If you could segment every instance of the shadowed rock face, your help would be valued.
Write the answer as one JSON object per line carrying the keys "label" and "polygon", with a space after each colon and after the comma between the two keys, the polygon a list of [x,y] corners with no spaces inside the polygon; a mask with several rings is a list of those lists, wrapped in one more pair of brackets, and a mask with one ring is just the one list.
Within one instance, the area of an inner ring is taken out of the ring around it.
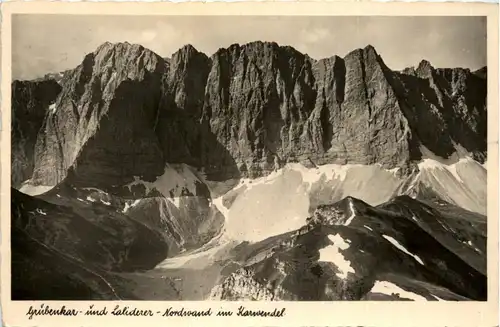
{"label": "shadowed rock face", "polygon": [[12,84],[12,115],[11,124],[12,132],[11,136],[12,140],[11,160],[12,164],[11,182],[13,187],[19,187],[21,183],[30,178],[33,173],[35,143],[37,139],[39,131],[49,110],[49,107],[54,105],[57,96],[62,89],[54,80],[42,80],[40,81],[14,81]]}
{"label": "shadowed rock face", "polygon": [[159,100],[161,96],[161,79],[167,68],[162,58],[138,45],[120,44],[113,45],[106,42],[93,53],[87,55],[82,63],[62,80],[63,88],[56,104],[55,112],[49,114],[42,129],[42,133],[36,144],[35,159],[36,164],[32,182],[47,185],[57,184],[70,174],[74,182],[96,186],[104,184],[114,185],[123,183],[125,177],[136,176],[158,176],[163,170],[163,157],[154,130]]}
{"label": "shadowed rock face", "polygon": [[[394,83],[398,89],[406,91],[401,93],[407,96],[402,100],[413,131],[423,145],[437,155],[446,158],[457,150],[457,145],[461,146],[480,162],[484,162],[486,158],[486,148],[487,122],[486,99],[487,86],[485,69],[480,70],[476,73],[472,73],[467,69],[458,68],[452,69],[434,69],[428,61],[422,61],[416,69],[408,69],[398,74]],[[437,139],[436,132],[441,136]]]}

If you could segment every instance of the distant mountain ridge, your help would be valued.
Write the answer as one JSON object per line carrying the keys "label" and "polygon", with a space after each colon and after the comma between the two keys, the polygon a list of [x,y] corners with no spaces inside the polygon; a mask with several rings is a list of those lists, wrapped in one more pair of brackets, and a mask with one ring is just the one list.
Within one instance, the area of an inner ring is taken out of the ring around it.
{"label": "distant mountain ridge", "polygon": [[[124,184],[136,176],[158,176],[166,163],[185,163],[203,169],[211,178],[224,179],[240,175],[254,177],[264,175],[288,162],[381,164],[388,168],[412,166],[412,162],[420,160],[422,145],[445,159],[460,148],[482,163],[486,157],[486,68],[477,73],[466,69],[435,69],[425,60],[418,67],[396,72],[389,69],[372,46],[355,50],[345,56],[314,60],[290,47],[267,42],[254,42],[220,49],[209,58],[190,45],[184,46],[168,61],[142,46],[128,43],[105,43],[89,54],[77,68],[55,76],[62,89],[57,95],[49,93],[42,106],[46,113],[35,144],[33,158],[25,158],[13,151],[14,160],[34,162],[32,183],[54,186],[70,174],[81,181],[108,180],[109,184]],[[102,169],[115,163],[122,155],[130,158],[118,175]],[[13,105],[14,120],[23,109]],[[139,142],[125,147],[119,144],[131,140]],[[98,164],[102,168],[89,168],[89,160]],[[48,75],[40,87],[55,77]],[[132,164],[140,158],[141,165]],[[22,137],[13,142],[24,142]]]}

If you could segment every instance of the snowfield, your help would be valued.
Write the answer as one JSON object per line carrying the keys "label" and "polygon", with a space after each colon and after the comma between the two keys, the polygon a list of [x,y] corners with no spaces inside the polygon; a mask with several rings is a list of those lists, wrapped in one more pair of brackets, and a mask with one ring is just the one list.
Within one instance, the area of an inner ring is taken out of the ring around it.
{"label": "snowfield", "polygon": [[[431,158],[425,158],[419,165],[419,171],[406,178],[400,178],[395,175],[393,170],[387,170],[377,165],[327,165],[317,168],[307,168],[298,164],[290,164],[268,176],[254,180],[244,180],[229,193],[213,201],[226,218],[226,237],[243,241],[258,242],[269,237],[298,229],[305,224],[305,220],[318,205],[334,203],[348,196],[358,198],[373,206],[386,202],[395,196],[409,193],[413,187],[426,187],[440,195],[444,200],[468,210],[486,215],[486,190],[487,174],[482,165],[469,158],[463,158],[452,164],[446,164]],[[349,225],[356,215],[352,210],[345,224]],[[232,203],[224,205],[224,198],[232,198]]]}
{"label": "snowfield", "polygon": [[51,190],[55,186],[39,186],[31,185],[29,180],[25,182],[24,182],[20,188],[19,191],[26,194],[31,196],[35,196],[43,194]]}

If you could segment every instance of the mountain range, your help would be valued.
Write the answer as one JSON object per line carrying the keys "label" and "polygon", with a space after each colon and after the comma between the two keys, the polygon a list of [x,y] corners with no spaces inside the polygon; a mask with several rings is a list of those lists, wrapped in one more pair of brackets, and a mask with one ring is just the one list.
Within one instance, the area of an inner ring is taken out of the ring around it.
{"label": "mountain range", "polygon": [[464,68],[435,68],[427,60],[401,71],[391,70],[372,46],[352,51],[343,58],[337,56],[316,60],[288,46],[259,41],[220,49],[209,57],[188,44],[166,59],[138,44],[106,42],[85,56],[78,67],[31,81],[12,81],[12,299],[151,299],[174,300],[211,299],[234,300],[486,300],[486,287],[487,67],[474,71]]}

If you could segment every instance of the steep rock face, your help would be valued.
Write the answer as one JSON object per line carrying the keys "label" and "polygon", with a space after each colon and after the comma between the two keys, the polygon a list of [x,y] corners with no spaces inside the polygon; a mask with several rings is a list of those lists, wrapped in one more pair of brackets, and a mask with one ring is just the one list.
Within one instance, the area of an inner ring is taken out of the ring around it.
{"label": "steep rock face", "polygon": [[[447,158],[455,152],[466,150],[479,160],[485,161],[486,80],[463,69],[447,69],[435,70],[436,79],[441,81],[427,91],[428,79],[413,76],[411,70],[400,73],[391,71],[372,46],[350,52],[345,58],[334,57],[315,61],[289,47],[281,47],[273,43],[254,42],[243,46],[235,45],[218,51],[212,58],[212,66],[208,77],[202,121],[210,121],[210,129],[229,152],[244,175],[255,176],[265,174],[289,161],[300,161],[313,164],[340,163],[381,164],[386,168],[400,167],[409,172],[416,168],[410,163],[422,157],[421,146],[427,147],[437,154]],[[442,138],[435,138],[435,130],[444,132]],[[422,75],[425,68],[420,67],[416,70]],[[468,137],[459,133],[465,129],[465,135],[475,135]]]}
{"label": "steep rock face", "polygon": [[[484,162],[486,158],[487,117],[486,98],[487,88],[486,69],[481,70],[477,73],[471,73],[469,69],[456,68],[452,69],[436,69],[428,62],[424,60],[416,68],[409,68],[400,73],[395,74],[394,84],[399,93],[399,97],[408,118],[412,131],[416,134],[422,145],[437,155],[447,159],[456,151],[468,151],[478,162]],[[415,149],[417,159],[421,149]]]}
{"label": "steep rock face", "polygon": [[35,170],[32,178],[35,183],[53,186],[71,174],[73,183],[96,186],[102,185],[107,186],[121,184],[132,176],[144,176],[150,178],[161,174],[164,164],[163,156],[154,131],[161,94],[161,78],[168,68],[162,58],[139,45],[105,43],[94,52],[86,56],[82,63],[62,80],[63,89],[55,105],[55,110],[48,115],[37,143],[35,154]]}
{"label": "steep rock face", "polygon": [[204,54],[197,51],[192,45],[187,45],[175,52],[170,60],[170,69],[166,77],[166,91],[167,103],[163,105],[170,110],[173,107],[186,111],[189,116],[200,118],[201,110],[203,106],[205,85],[210,68],[210,59]]}
{"label": "steep rock face", "polygon": [[263,171],[269,171],[280,165],[283,157],[295,152],[314,151],[307,136],[301,139],[304,125],[313,108],[315,95],[311,61],[304,55],[289,47],[281,47],[274,43],[256,42],[241,46],[234,45],[226,49],[221,49],[212,56],[212,67],[208,76],[203,113],[203,119],[209,121],[212,132],[216,135],[218,141],[226,147],[237,163],[239,170],[250,175],[261,175]]}
{"label": "steep rock face", "polygon": [[[350,53],[341,61],[335,58],[338,63],[337,74],[323,77],[321,95],[318,99],[317,108],[321,108],[324,119],[328,121],[327,128],[331,128],[331,132],[327,132],[323,139],[325,148],[331,156],[344,160],[340,163],[350,163],[372,164],[376,162],[386,167],[402,166],[409,160],[408,141],[411,135],[406,118],[401,111],[396,95],[387,76],[390,72],[372,46],[356,50]],[[332,85],[336,85],[335,91],[330,89]],[[336,96],[333,100],[332,93]]]}
{"label": "steep rock face", "polygon": [[169,61],[170,67],[168,73],[163,76],[163,95],[158,116],[158,121],[155,131],[166,161],[170,163],[183,163],[203,169],[210,179],[224,179],[230,176],[238,175],[233,159],[228,151],[216,138],[207,122],[201,121],[206,83],[211,64],[211,60],[204,54],[199,52],[191,45],[187,45],[175,53]]}
{"label": "steep rock face", "polygon": [[[210,179],[227,179],[241,175],[253,177],[264,175],[288,162],[298,161],[309,164],[344,163],[374,164],[378,163],[387,168],[399,167],[407,168],[422,157],[422,146],[447,159],[455,152],[469,152],[482,163],[486,158],[486,71],[471,72],[465,69],[436,69],[424,61],[417,67],[398,72],[391,71],[372,46],[354,50],[343,58],[336,56],[316,61],[290,47],[264,42],[253,42],[220,49],[210,58],[189,45],[182,48],[167,61],[141,46],[123,43],[103,45],[87,56],[79,67],[62,75],[63,88],[54,113],[48,115],[36,148],[34,183],[54,185],[69,174],[81,182],[121,185],[137,175],[149,180],[159,175],[165,163],[185,163],[203,170]],[[120,172],[112,168],[121,165]],[[442,137],[434,137],[437,130]]]}
{"label": "steep rock face", "polygon": [[62,88],[53,80],[42,80],[40,81],[14,81],[12,84],[12,105],[11,124],[12,132],[11,137],[12,151],[11,149],[12,165],[11,182],[13,187],[19,187],[21,183],[30,178],[33,172],[34,164],[34,151],[38,133],[44,121],[46,115],[48,111],[53,109],[55,100]]}
{"label": "steep rock face", "polygon": [[[216,208],[211,206],[210,193],[202,181],[188,169],[181,168],[178,172],[167,164],[176,162],[189,163],[200,167],[201,156],[207,153],[212,156],[223,157],[221,149],[210,145],[209,132],[203,133],[199,120],[209,59],[189,46],[181,50],[169,61],[175,70],[169,70],[169,64],[157,55],[141,46],[124,43],[113,44],[107,43],[85,57],[81,65],[61,77],[62,90],[52,111],[48,113],[36,145],[36,165],[31,183],[37,185],[60,186],[61,193],[54,192],[48,200],[56,203],[62,197],[78,197],[78,194],[66,194],[64,188],[70,188],[84,194],[89,187],[97,190],[97,194],[109,194],[111,198],[103,198],[104,203],[110,203],[112,198],[118,212],[129,216],[161,234],[165,243],[172,248],[171,254],[201,245],[221,231],[223,218]],[[198,78],[190,76],[200,72],[200,65],[207,68],[206,73]],[[94,194],[81,195],[82,202],[92,206],[85,198]],[[200,152],[200,138],[206,144]]]}

